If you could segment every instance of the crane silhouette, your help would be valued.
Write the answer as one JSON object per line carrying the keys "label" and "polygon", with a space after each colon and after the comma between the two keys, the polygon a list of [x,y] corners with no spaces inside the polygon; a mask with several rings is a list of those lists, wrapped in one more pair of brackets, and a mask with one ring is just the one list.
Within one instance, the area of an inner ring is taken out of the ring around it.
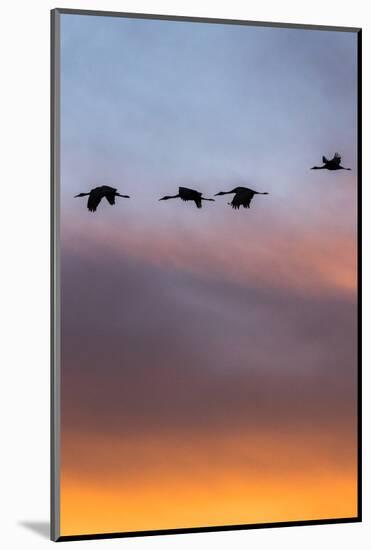
{"label": "crane silhouette", "polygon": [[331,171],[338,170],[351,170],[351,168],[345,168],[340,164],[341,162],[341,157],[339,153],[335,153],[333,158],[329,160],[324,156],[322,156],[322,162],[324,163],[323,166],[314,166],[310,169],[326,169]]}
{"label": "crane silhouette", "polygon": [[178,195],[168,196],[164,196],[158,200],[167,200],[172,199],[179,198],[184,201],[194,201],[198,209],[202,207],[202,201],[214,201],[214,199],[207,198],[203,197],[201,192],[191,189],[184,187],[178,187]]}
{"label": "crane silhouette", "polygon": [[87,193],[81,193],[75,196],[75,198],[88,196],[87,207],[89,211],[94,212],[96,211],[98,206],[103,198],[106,198],[110,205],[115,205],[115,197],[130,198],[128,195],[123,195],[118,193],[116,188],[104,185],[93,189]]}
{"label": "crane silhouette", "polygon": [[221,191],[214,196],[217,196],[229,194],[235,194],[231,202],[232,203],[227,203],[234,209],[239,209],[241,205],[245,208],[250,208],[251,201],[256,194],[266,195],[270,193],[266,192],[260,192],[244,187],[240,186],[226,192]]}

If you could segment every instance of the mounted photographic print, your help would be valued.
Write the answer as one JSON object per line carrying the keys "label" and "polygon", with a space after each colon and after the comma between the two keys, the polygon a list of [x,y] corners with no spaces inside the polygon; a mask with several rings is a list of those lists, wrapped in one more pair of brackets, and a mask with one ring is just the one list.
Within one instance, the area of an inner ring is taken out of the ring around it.
{"label": "mounted photographic print", "polygon": [[52,540],[63,540],[360,521],[360,361],[359,357],[360,215],[360,29],[324,27],[58,9],[52,15]]}

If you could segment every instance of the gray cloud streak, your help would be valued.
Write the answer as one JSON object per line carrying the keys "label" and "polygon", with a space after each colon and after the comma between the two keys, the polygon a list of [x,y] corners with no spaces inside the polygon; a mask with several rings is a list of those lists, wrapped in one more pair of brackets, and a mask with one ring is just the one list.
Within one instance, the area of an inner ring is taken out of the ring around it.
{"label": "gray cloud streak", "polygon": [[62,298],[62,378],[63,416],[66,428],[126,433],[162,428],[166,430],[208,427],[214,429],[239,425],[251,429],[262,428],[297,429],[301,426],[320,427],[354,422],[356,390],[356,313],[354,300],[341,296],[315,298],[270,288],[262,289],[219,281],[202,279],[172,269],[156,268],[126,257],[81,257],[66,252],[63,257]]}

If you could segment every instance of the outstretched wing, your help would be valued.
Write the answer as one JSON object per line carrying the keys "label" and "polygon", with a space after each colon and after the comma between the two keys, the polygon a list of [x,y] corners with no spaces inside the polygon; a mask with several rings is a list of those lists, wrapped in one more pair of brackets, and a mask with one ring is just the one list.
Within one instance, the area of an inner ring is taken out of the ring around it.
{"label": "outstretched wing", "polygon": [[117,191],[117,189],[110,186],[104,185],[98,188],[99,189],[100,189],[102,193],[103,194],[116,193]]}
{"label": "outstretched wing", "polygon": [[188,188],[183,187],[179,187],[179,194],[180,198],[184,201],[194,201],[199,209],[202,207],[201,193],[195,190]]}
{"label": "outstretched wing", "polygon": [[194,200],[194,198],[201,195],[202,194],[197,191],[189,188],[183,187],[179,187],[178,190],[181,199],[182,198],[184,200]]}
{"label": "outstretched wing", "polygon": [[111,206],[115,204],[115,195],[112,191],[111,193],[107,193],[106,192],[105,197]]}
{"label": "outstretched wing", "polygon": [[88,210],[92,212],[95,212],[102,198],[102,194],[99,189],[95,189],[90,192],[90,193],[87,205]]}
{"label": "outstretched wing", "polygon": [[329,162],[329,160],[324,156],[322,156],[322,162],[325,164]]}
{"label": "outstretched wing", "polygon": [[251,201],[254,195],[254,193],[249,190],[240,193],[236,193],[236,194],[233,199],[230,203],[233,209],[239,209],[241,205],[245,208],[249,208],[250,206]]}
{"label": "outstretched wing", "polygon": [[335,164],[340,165],[341,159],[341,158],[340,154],[336,152],[333,157],[332,162]]}

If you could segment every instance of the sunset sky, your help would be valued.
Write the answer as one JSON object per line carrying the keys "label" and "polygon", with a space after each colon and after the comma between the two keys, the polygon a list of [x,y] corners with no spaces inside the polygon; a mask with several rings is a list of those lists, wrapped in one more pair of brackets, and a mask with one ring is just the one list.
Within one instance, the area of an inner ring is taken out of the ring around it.
{"label": "sunset sky", "polygon": [[[61,19],[61,257],[62,349],[61,535],[68,535],[348,517],[357,515],[356,424],[356,257],[357,89],[355,33],[132,19],[62,14]],[[159,202],[159,197],[176,194],[179,186],[195,187],[209,197],[242,184],[270,195],[254,197],[250,210],[233,211],[228,205],[231,195],[204,204],[202,210],[179,200]],[[113,208],[104,199],[94,215],[86,209],[86,199],[73,196],[105,183],[132,197],[118,200]],[[321,155],[331,156],[338,150],[350,172],[310,171],[311,166],[321,164]]]}

